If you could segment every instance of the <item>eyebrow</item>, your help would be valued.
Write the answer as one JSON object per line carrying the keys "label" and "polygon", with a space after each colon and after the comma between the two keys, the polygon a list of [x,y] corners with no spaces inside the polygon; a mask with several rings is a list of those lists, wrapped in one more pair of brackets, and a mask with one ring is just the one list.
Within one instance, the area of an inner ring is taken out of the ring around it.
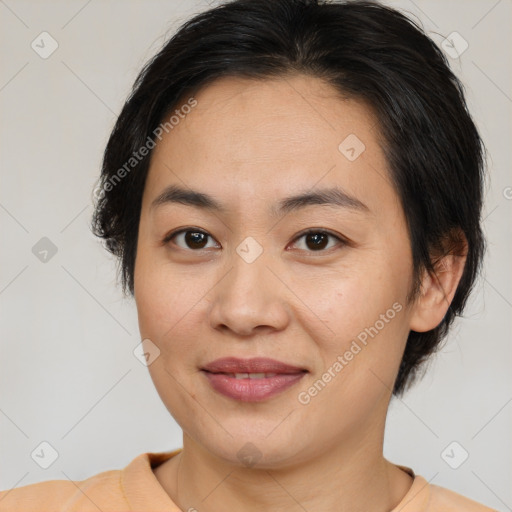
{"label": "eyebrow", "polygon": [[[276,216],[283,215],[290,212],[299,210],[310,205],[323,205],[332,206],[349,209],[362,212],[370,212],[369,208],[362,202],[358,199],[350,195],[337,187],[318,189],[313,192],[308,191],[282,199],[270,209],[270,216]],[[163,190],[152,202],[150,206],[150,211],[165,204],[173,203],[177,203],[195,207],[208,211],[226,214],[229,210],[212,196],[195,190],[183,188],[177,185],[170,185]]]}

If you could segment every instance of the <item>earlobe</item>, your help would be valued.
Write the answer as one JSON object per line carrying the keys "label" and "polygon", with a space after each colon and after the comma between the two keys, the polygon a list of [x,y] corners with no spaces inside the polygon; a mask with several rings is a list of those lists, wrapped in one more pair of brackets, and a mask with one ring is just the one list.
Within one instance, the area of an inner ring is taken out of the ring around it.
{"label": "earlobe", "polygon": [[465,247],[462,254],[447,254],[437,261],[433,272],[424,271],[421,281],[421,288],[413,307],[410,324],[410,329],[417,332],[425,332],[433,329],[439,325],[443,319],[452,301],[463,273],[466,257]]}

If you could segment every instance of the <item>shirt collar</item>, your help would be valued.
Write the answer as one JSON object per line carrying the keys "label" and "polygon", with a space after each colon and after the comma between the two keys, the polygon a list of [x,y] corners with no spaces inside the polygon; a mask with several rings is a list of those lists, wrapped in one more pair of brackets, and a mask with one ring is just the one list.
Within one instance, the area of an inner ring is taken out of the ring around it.
{"label": "shirt collar", "polygon": [[[181,512],[177,505],[172,501],[155,476],[152,469],[182,451],[182,448],[176,450],[164,452],[147,452],[139,455],[127,466],[121,472],[121,487],[131,510],[145,510],[151,504],[152,509],[164,510],[168,512]],[[422,476],[416,475],[412,469],[404,466],[396,465],[414,478],[412,486],[400,502],[391,512],[421,512],[427,509],[430,496],[430,485]]]}
{"label": "shirt collar", "polygon": [[171,451],[155,453],[156,452],[148,452],[141,454],[131,461],[121,472],[121,487],[125,497],[131,509],[139,511],[144,510],[150,505],[152,510],[164,510],[167,512],[181,512],[177,505],[173,502],[167,493],[161,485],[154,474],[152,469],[180,452],[181,449]]}

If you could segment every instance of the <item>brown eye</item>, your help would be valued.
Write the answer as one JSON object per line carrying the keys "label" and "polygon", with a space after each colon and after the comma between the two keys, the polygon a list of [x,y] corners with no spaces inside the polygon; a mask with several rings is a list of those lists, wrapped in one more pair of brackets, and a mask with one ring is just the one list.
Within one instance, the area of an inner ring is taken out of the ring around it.
{"label": "brown eye", "polygon": [[322,233],[315,233],[311,234],[304,235],[306,236],[306,246],[314,250],[320,249],[324,249],[328,242],[329,235]]}
{"label": "brown eye", "polygon": [[[207,233],[199,230],[187,229],[183,229],[181,230],[167,235],[163,241],[164,243],[168,243],[169,241],[174,240],[174,243],[180,247],[186,249],[197,250],[201,250],[207,248],[206,245],[209,238],[213,238]],[[182,244],[176,242],[178,241]]]}
{"label": "brown eye", "polygon": [[340,237],[333,234],[325,231],[309,230],[295,239],[298,240],[304,239],[303,247],[301,249],[305,250],[309,252],[323,252],[326,248],[329,249],[337,245],[335,244],[328,247],[329,243],[329,239],[336,240],[339,244],[344,245],[345,241],[340,238]]}

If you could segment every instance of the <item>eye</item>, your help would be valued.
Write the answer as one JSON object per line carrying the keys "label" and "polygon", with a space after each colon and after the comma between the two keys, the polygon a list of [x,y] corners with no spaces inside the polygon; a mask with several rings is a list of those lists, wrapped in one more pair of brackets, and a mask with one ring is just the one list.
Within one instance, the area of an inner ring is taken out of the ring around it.
{"label": "eye", "polygon": [[206,244],[208,238],[213,238],[207,233],[201,230],[192,228],[186,228],[171,233],[166,236],[161,243],[166,244],[173,239],[177,240],[181,240],[184,245],[174,242],[180,247],[185,249],[200,250],[208,248]]}
{"label": "eye", "polygon": [[[164,245],[171,241],[176,245],[184,249],[199,250],[208,249],[207,242],[209,238],[214,239],[209,234],[199,229],[191,228],[185,228],[169,233],[162,242]],[[346,245],[348,242],[339,236],[329,232],[315,229],[309,229],[294,239],[294,245],[299,240],[304,239],[303,247],[299,249],[309,252],[321,252],[331,248],[337,244],[329,246],[329,238],[338,242],[338,245]]]}
{"label": "eye", "polygon": [[[330,238],[335,240],[339,242],[342,246],[347,244],[347,242],[339,236],[335,235],[332,233],[325,231],[310,229],[298,236],[295,241],[299,240],[304,239],[303,247],[301,249],[305,250],[309,252],[320,252],[325,251],[328,244],[328,239]],[[329,249],[336,245],[335,243],[326,249]]]}

